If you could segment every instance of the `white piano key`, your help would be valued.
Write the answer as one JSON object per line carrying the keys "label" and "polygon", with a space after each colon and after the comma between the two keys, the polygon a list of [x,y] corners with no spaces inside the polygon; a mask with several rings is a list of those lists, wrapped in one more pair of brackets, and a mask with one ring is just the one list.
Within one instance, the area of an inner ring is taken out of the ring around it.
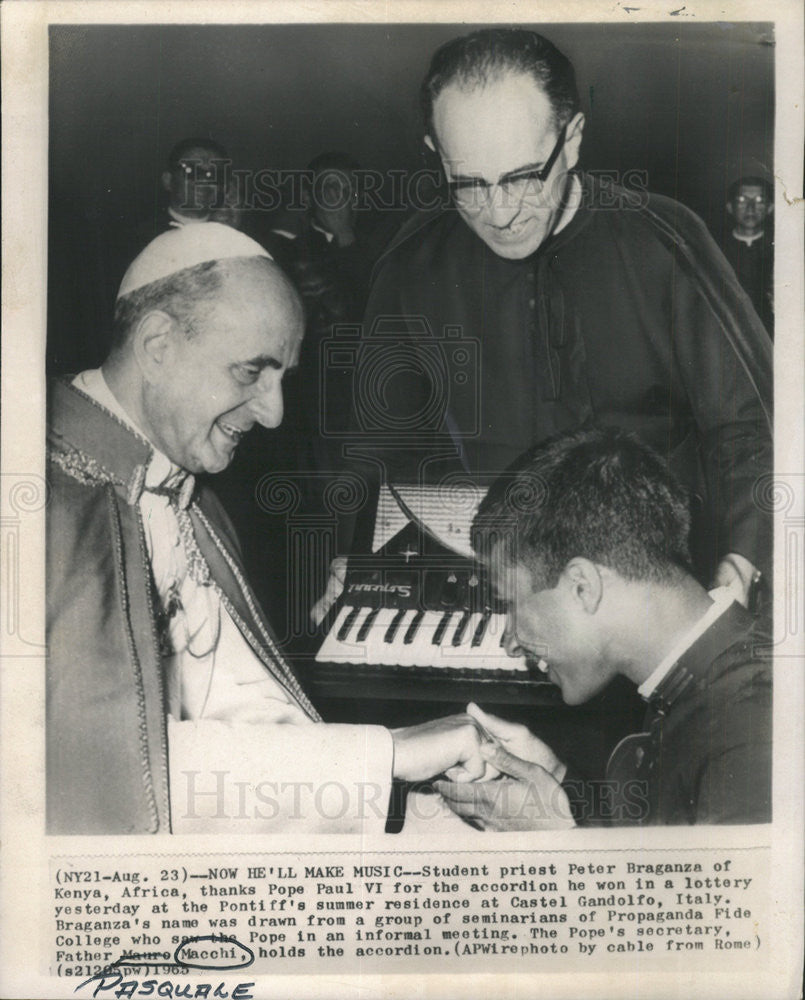
{"label": "white piano key", "polygon": [[499,651],[500,633],[496,627],[498,615],[491,615],[487,624],[486,630],[479,645],[476,648],[476,661],[483,669],[494,669],[491,661],[497,659]]}
{"label": "white piano key", "polygon": [[433,644],[434,635],[443,617],[443,611],[425,611],[416,636],[412,644],[413,661],[414,665],[420,665],[428,667],[438,666],[438,647]]}
{"label": "white piano key", "polygon": [[397,608],[381,608],[378,613],[368,635],[365,654],[368,664],[390,665],[391,661],[387,658],[390,644],[384,642],[384,638],[387,630],[397,613]]}
{"label": "white piano key", "polygon": [[368,646],[369,639],[375,622],[380,612],[380,608],[371,607],[363,618],[360,624],[354,634],[352,641],[366,650]]}
{"label": "white piano key", "polygon": [[[470,617],[464,630],[462,640],[459,645],[454,646],[450,636],[450,645],[444,649],[445,664],[454,669],[467,668],[472,668],[475,651],[471,645],[474,634],[483,616],[481,612],[475,612]],[[452,631],[454,635],[463,617],[460,616]]]}
{"label": "white piano key", "polygon": [[479,665],[485,669],[495,669],[513,673],[527,671],[524,659],[520,657],[509,657],[503,644],[505,632],[506,616],[499,614],[492,614],[485,636],[478,648],[479,655]]}
{"label": "white piano key", "polygon": [[402,621],[406,616],[407,609],[401,608],[396,611],[395,615],[386,631],[384,638],[384,644],[390,649],[397,640]]}
{"label": "white piano key", "polygon": [[405,615],[397,630],[394,642],[390,644],[391,647],[387,654],[390,664],[405,667],[412,667],[418,664],[415,659],[416,643],[405,644],[404,639],[408,630],[417,613],[417,609],[412,608],[407,610]]}
{"label": "white piano key", "polygon": [[[432,642],[432,666],[440,668],[449,669],[455,665],[452,656],[452,638],[458,624],[462,617],[463,612],[459,611],[448,612],[446,627],[442,628],[442,622],[445,618],[445,614],[439,614],[437,629],[433,632],[441,632],[438,642]],[[432,638],[436,639],[436,633]]]}
{"label": "white piano key", "polygon": [[506,662],[501,662],[502,669],[510,670],[517,673],[529,674],[529,670],[525,658],[521,656],[513,657],[507,655],[505,661]]}
{"label": "white piano key", "polygon": [[497,613],[491,614],[485,637],[485,642],[489,644],[488,649],[498,648],[503,649],[503,642],[505,634],[506,624],[506,615]]}
{"label": "white piano key", "polygon": [[365,642],[359,643],[357,637],[364,622],[375,609],[370,606],[368,607],[361,607],[348,633],[341,642],[344,646],[352,648],[356,653],[360,650],[365,648]]}
{"label": "white piano key", "polygon": [[341,627],[348,616],[354,611],[354,606],[348,605],[344,605],[341,609],[326,636],[315,658],[319,662],[331,662],[334,654],[340,652],[340,644],[336,637]]}
{"label": "white piano key", "polygon": [[450,645],[454,648],[461,646],[467,639],[467,632],[470,628],[471,622],[475,616],[467,610],[463,610],[460,614],[457,622],[452,630],[453,633],[450,639]]}
{"label": "white piano key", "polygon": [[352,613],[355,609],[354,605],[345,605],[341,609],[328,634],[330,636],[336,637],[342,626],[346,620]]}
{"label": "white piano key", "polygon": [[364,621],[371,614],[373,607],[361,607],[353,621],[348,632],[343,640],[339,640],[337,636],[338,629],[332,629],[328,637],[333,639],[332,645],[328,647],[328,654],[324,658],[326,662],[333,662],[362,664],[367,662],[365,658],[366,642],[357,643],[357,636]]}

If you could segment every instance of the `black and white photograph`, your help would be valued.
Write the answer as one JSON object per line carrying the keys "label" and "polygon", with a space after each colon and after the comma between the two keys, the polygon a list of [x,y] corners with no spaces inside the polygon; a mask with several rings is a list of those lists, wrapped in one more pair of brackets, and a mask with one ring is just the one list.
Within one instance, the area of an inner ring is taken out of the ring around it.
{"label": "black and white photograph", "polygon": [[305,17],[278,5],[86,4],[4,6],[3,543],[3,757],[6,858],[29,856],[30,889],[11,878],[3,899],[4,996],[205,997],[468,995],[611,996],[627,987],[647,996],[797,997],[802,973],[802,700],[803,473],[802,12],[790,3],[725,10],[704,2],[673,10],[589,4],[485,12],[475,5],[318,5]]}

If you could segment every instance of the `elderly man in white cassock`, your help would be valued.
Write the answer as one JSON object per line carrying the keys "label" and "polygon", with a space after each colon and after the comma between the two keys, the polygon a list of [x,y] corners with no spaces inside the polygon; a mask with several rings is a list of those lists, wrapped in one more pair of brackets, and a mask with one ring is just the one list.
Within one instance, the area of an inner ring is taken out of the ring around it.
{"label": "elderly man in white cassock", "polygon": [[256,423],[273,428],[283,419],[282,375],[296,364],[304,322],[300,302],[286,278],[259,244],[227,226],[213,223],[170,231],[156,238],[129,266],[118,293],[111,351],[102,367],[54,384],[49,399],[48,461],[51,496],[48,521],[47,820],[49,833],[242,832],[371,832],[385,828],[392,778],[415,782],[442,773],[474,779],[484,771],[477,727],[466,715],[393,731],[377,726],[323,724],[278,648],[246,580],[233,531],[218,501],[193,475],[219,472],[228,466],[242,436]]}

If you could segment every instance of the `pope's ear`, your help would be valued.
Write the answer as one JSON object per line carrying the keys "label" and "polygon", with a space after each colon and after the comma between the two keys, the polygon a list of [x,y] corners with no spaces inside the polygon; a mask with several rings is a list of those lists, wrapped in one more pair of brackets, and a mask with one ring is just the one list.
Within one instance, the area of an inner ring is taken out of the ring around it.
{"label": "pope's ear", "polygon": [[435,153],[437,152],[435,144],[432,138],[428,133],[424,137],[424,143],[431,151]]}
{"label": "pope's ear", "polygon": [[146,380],[153,380],[163,370],[175,336],[175,321],[166,313],[159,310],[152,310],[145,313],[138,322],[133,337],[133,351],[138,364]]}

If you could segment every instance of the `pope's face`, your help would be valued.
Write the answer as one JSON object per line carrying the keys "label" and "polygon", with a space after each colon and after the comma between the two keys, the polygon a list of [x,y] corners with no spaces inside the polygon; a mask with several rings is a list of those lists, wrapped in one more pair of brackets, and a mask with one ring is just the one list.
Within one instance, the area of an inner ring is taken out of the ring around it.
{"label": "pope's face", "polygon": [[517,180],[546,165],[561,136],[556,127],[550,101],[531,76],[510,72],[499,79],[469,90],[451,83],[435,99],[433,111],[433,136],[429,144],[439,152],[448,182],[460,183],[461,196],[456,198],[456,207],[467,224],[499,257],[521,259],[533,253],[551,232],[561,213],[567,171],[577,163],[584,117],[579,113],[568,123],[564,144],[540,190],[540,185]]}
{"label": "pope's face", "polygon": [[523,655],[534,664],[542,662],[540,667],[551,681],[560,687],[565,704],[574,705],[584,703],[604,688],[615,675],[615,671],[608,668],[602,655],[595,622],[579,601],[567,573],[563,574],[555,588],[535,591],[531,571],[519,562],[513,566],[493,552],[490,568],[491,584],[507,609],[506,648],[511,656]]}
{"label": "pope's face", "polygon": [[268,428],[279,426],[283,415],[282,377],[297,361],[303,326],[301,307],[291,291],[275,279],[269,282],[257,267],[248,276],[228,279],[216,300],[197,310],[190,338],[175,320],[167,337],[162,360],[146,386],[144,402],[145,432],[172,461],[191,472],[219,473],[230,464],[240,439],[256,422]]}

